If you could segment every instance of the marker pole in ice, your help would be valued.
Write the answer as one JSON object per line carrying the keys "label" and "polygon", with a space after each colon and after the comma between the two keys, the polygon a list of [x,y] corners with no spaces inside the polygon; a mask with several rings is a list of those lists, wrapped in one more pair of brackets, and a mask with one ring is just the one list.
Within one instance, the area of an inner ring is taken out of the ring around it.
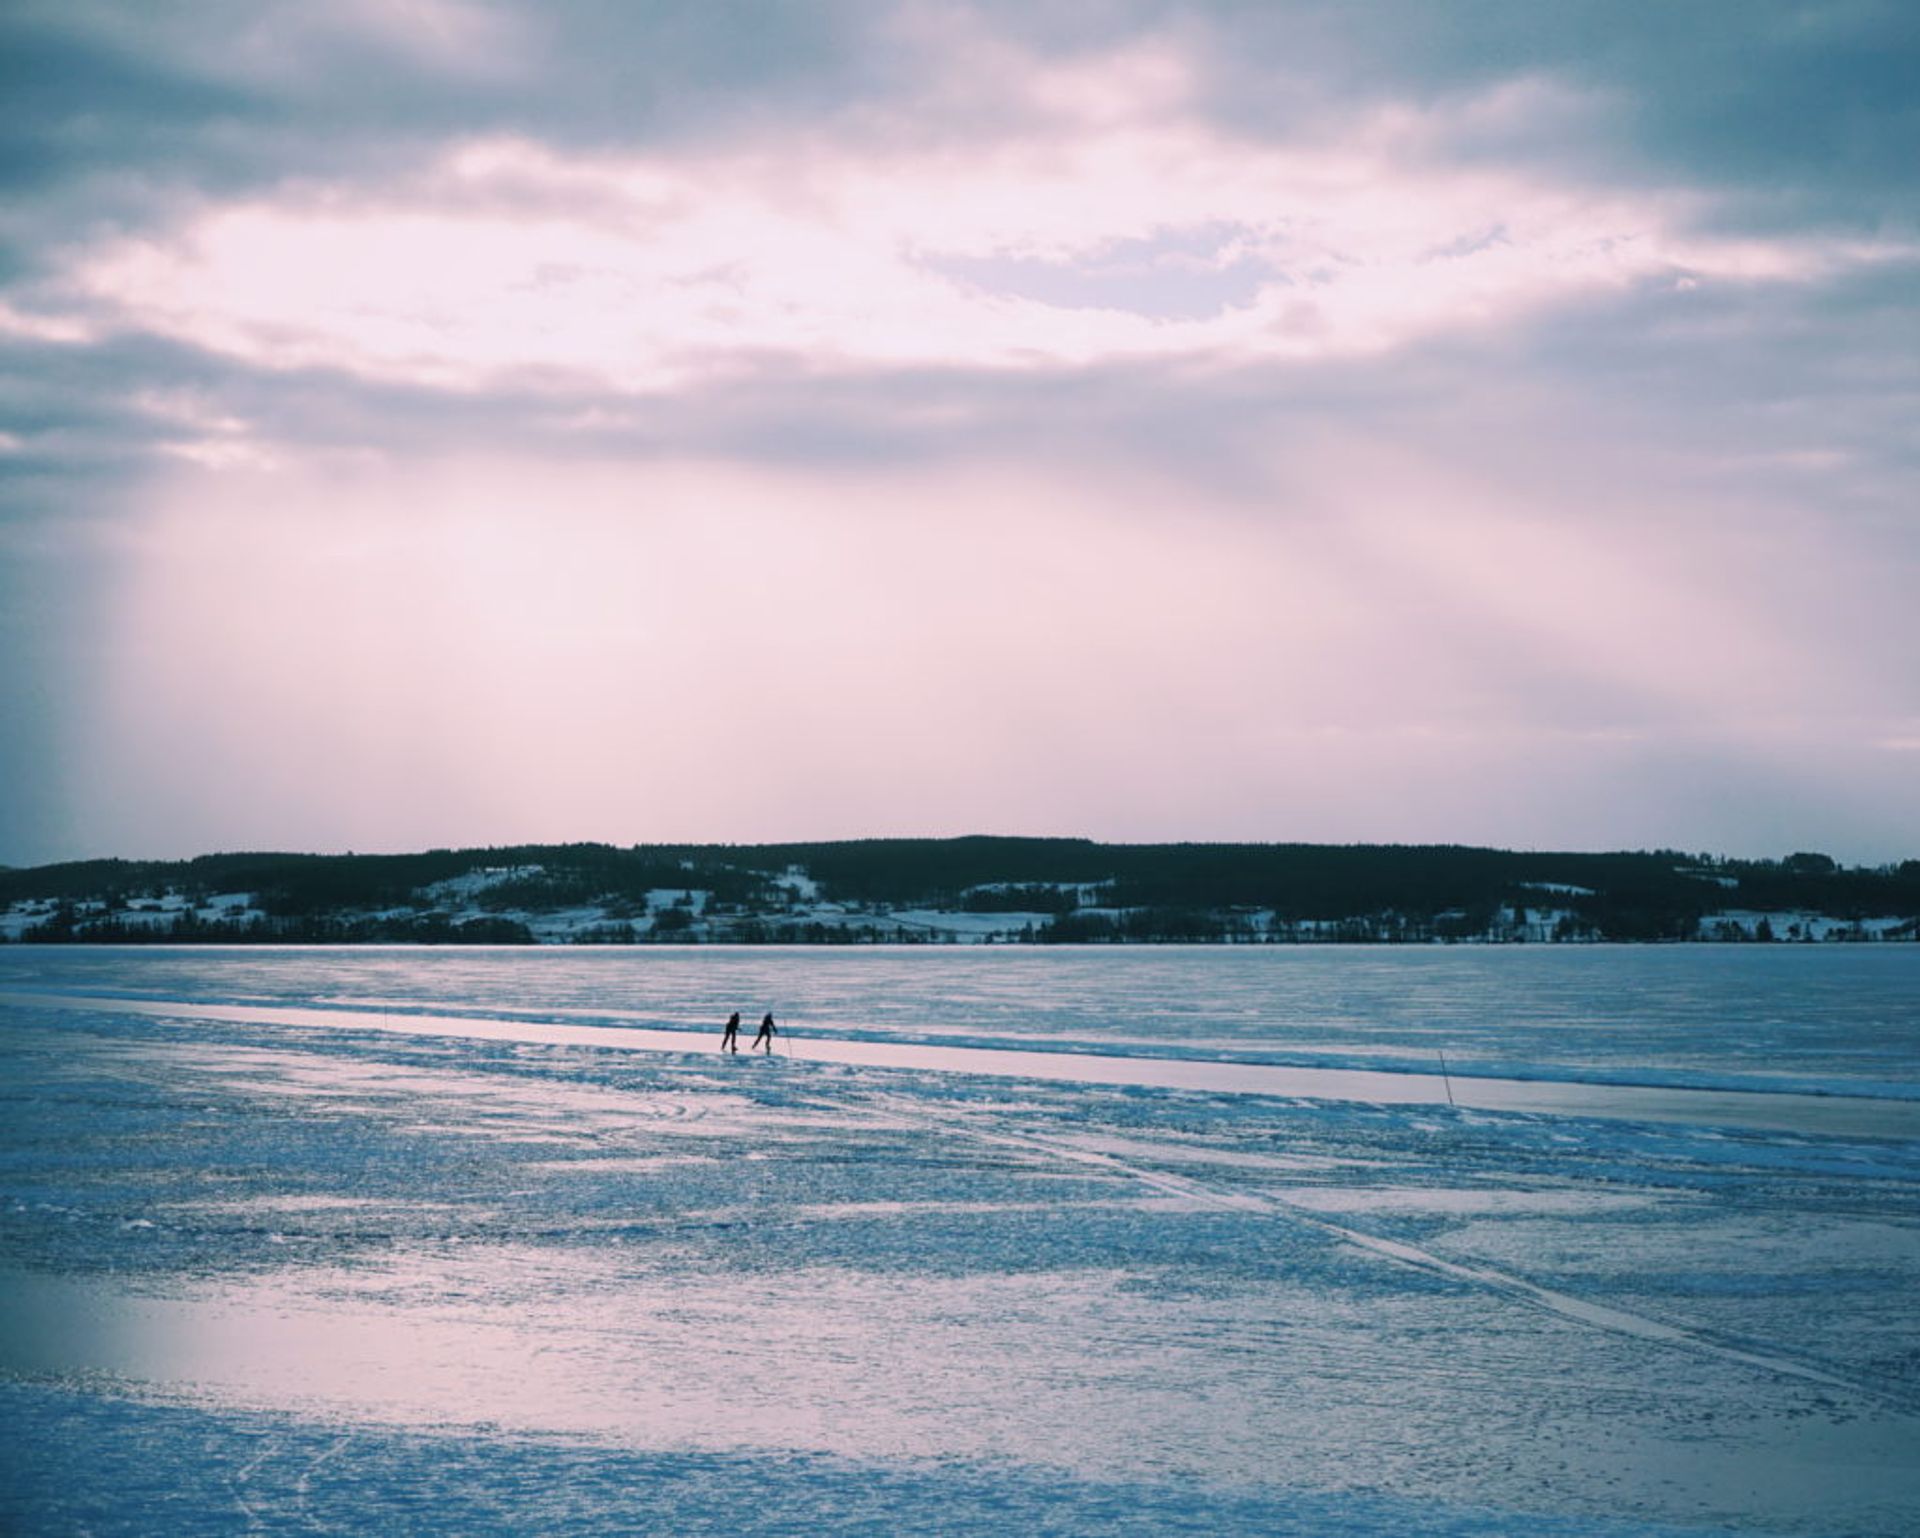
{"label": "marker pole in ice", "polygon": [[1457,1107],[1451,1090],[1450,1077],[1447,1067],[1444,1051],[1440,1051],[1438,1054],[1443,1074],[1443,1082],[1445,1086],[1449,1107]]}

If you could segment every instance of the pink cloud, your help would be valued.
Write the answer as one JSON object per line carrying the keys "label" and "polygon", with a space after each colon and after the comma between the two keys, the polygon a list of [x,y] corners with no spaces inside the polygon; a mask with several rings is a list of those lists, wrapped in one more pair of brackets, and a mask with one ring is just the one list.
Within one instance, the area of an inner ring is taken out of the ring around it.
{"label": "pink cloud", "polygon": [[[1189,111],[1186,64],[1163,46],[1068,65],[1008,64],[1009,90],[1031,109],[996,136],[951,140],[867,115],[779,142],[587,157],[521,139],[470,142],[388,187],[302,188],[206,208],[169,232],[87,248],[73,258],[79,289],[120,321],[271,367],[332,366],[375,378],[470,390],[534,371],[617,391],[653,392],[774,355],[828,370],[920,365],[1029,371],[1164,357],[1236,362],[1376,355],[1443,332],[1500,325],[1552,305],[1641,282],[1790,281],[1876,253],[1800,241],[1714,238],[1692,232],[1696,199],[1553,182],[1536,170],[1435,162],[1426,152],[1448,123],[1407,109],[1374,114],[1339,137],[1270,144],[1237,136]],[[1233,271],[1214,306],[1169,313],[1151,303],[1157,262],[1191,299],[1196,273]],[[1139,278],[1130,304],[1081,279],[1118,246],[1135,250]],[[1045,276],[1045,299],[1016,276]]]}

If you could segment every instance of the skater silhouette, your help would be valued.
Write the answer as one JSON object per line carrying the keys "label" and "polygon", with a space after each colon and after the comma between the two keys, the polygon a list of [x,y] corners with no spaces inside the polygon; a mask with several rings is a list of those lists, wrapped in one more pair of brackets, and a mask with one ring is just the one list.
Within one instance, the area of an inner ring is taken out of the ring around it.
{"label": "skater silhouette", "polygon": [[740,1013],[736,1011],[731,1014],[724,1027],[721,1050],[737,1053],[737,1035],[740,1024]]}
{"label": "skater silhouette", "polygon": [[763,1018],[758,1033],[754,1039],[753,1046],[758,1048],[763,1040],[766,1044],[765,1051],[770,1055],[772,1050],[773,1038],[778,1032],[772,1015],[769,1011]]}

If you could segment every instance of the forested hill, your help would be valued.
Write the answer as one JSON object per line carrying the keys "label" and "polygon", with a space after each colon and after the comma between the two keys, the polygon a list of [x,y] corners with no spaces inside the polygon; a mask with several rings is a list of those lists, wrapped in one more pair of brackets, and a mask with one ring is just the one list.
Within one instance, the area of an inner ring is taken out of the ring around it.
{"label": "forested hill", "polygon": [[1103,844],[1077,839],[971,837],[757,845],[530,845],[393,855],[232,853],[171,862],[99,860],[0,871],[0,934],[27,940],[411,940],[788,941],[821,940],[1432,940],[1913,939],[1920,926],[1920,859],[1876,868],[1845,868],[1820,853],[1750,861],[1674,852],[1552,853],[1445,846],[1262,844]]}

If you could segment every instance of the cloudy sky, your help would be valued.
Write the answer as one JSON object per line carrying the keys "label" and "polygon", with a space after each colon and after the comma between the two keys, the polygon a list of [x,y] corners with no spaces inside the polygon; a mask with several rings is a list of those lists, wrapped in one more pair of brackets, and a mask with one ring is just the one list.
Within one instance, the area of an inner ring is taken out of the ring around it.
{"label": "cloudy sky", "polygon": [[246,848],[385,849],[542,839],[730,840],[977,832],[1832,852],[1870,862],[1920,853],[1920,40],[1911,0],[1406,2],[713,0],[204,0],[188,6],[9,0],[0,37],[0,862]]}

